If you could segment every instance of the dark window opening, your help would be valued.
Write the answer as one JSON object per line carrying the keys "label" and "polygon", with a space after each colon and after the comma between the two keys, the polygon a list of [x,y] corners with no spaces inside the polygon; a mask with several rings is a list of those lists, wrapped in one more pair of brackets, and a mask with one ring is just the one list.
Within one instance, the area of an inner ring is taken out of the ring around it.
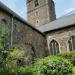
{"label": "dark window opening", "polygon": [[36,11],[36,16],[38,16],[38,11]]}
{"label": "dark window opening", "polygon": [[34,47],[32,47],[31,57],[32,59],[31,58],[32,64],[35,62],[36,56]]}
{"label": "dark window opening", "polygon": [[38,0],[35,0],[35,7],[37,7],[39,5]]}
{"label": "dark window opening", "polygon": [[37,23],[38,25],[38,20]]}
{"label": "dark window opening", "polygon": [[23,59],[22,58],[18,58],[17,61],[17,66],[23,66]]}

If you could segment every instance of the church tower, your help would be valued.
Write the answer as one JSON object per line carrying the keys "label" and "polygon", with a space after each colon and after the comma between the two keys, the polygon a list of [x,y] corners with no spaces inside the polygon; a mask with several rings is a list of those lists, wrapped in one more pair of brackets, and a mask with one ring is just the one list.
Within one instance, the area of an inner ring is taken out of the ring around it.
{"label": "church tower", "polygon": [[32,24],[33,26],[37,26],[44,25],[56,19],[55,9],[55,5],[53,1],[54,0],[27,0],[27,10],[28,22]]}

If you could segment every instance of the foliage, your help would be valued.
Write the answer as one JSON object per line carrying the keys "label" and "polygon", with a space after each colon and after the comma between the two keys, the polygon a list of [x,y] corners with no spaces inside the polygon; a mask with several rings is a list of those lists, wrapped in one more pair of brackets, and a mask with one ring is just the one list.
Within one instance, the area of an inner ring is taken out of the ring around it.
{"label": "foliage", "polygon": [[15,61],[5,60],[7,61],[3,61],[5,62],[3,63],[1,68],[0,66],[0,75],[16,75],[17,71],[17,67],[16,66]]}
{"label": "foliage", "polygon": [[16,74],[21,75],[34,75],[33,72],[32,68],[27,66],[26,67],[22,67],[18,68],[17,72],[19,72]]}
{"label": "foliage", "polygon": [[0,55],[1,55],[3,59],[7,57],[8,52],[9,48],[9,46],[6,41],[10,35],[10,29],[7,27],[5,26],[8,26],[0,23]]}
{"label": "foliage", "polygon": [[35,71],[37,75],[67,75],[65,74],[69,75],[67,74],[72,73],[72,65],[68,60],[60,58],[61,57],[52,56],[48,56],[50,57],[47,57],[43,59],[38,61],[38,62],[34,64],[34,69],[33,67],[34,71],[34,73]]}
{"label": "foliage", "polygon": [[10,35],[10,29],[6,26],[8,25],[2,26],[4,25],[0,26],[0,32],[1,36],[0,34],[1,37],[5,37]]}
{"label": "foliage", "polygon": [[[6,59],[0,68],[0,75],[33,75],[33,72],[31,67],[27,66],[18,66],[15,58],[17,58],[13,56],[15,55],[18,56],[14,53],[15,51],[13,51],[15,50],[11,51]],[[17,53],[18,52],[16,52],[16,53]]]}
{"label": "foliage", "polygon": [[75,75],[75,65],[72,69],[73,71],[72,75]]}
{"label": "foliage", "polygon": [[75,66],[75,51],[70,51],[72,52],[68,52],[57,55],[57,56],[67,59]]}
{"label": "foliage", "polygon": [[24,53],[24,51],[23,50],[15,49],[13,50],[9,53],[8,57],[13,58],[19,58],[23,57]]}
{"label": "foliage", "polygon": [[16,64],[16,60],[9,59],[11,58],[15,58],[12,56],[16,56],[17,55],[15,54],[19,52],[14,53],[15,52],[13,49],[13,51],[9,53],[8,57],[2,67],[1,69],[0,67],[0,75],[70,75],[70,72],[72,75],[72,64],[69,62],[70,61],[61,57],[55,56],[49,56],[45,58],[37,60],[37,62],[31,66],[17,66]]}

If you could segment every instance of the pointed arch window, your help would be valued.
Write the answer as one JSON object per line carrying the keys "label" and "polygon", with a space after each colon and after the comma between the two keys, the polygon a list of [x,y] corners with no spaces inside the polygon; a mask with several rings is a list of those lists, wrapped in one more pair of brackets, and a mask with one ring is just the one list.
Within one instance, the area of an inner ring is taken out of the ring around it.
{"label": "pointed arch window", "polygon": [[71,36],[68,42],[69,44],[69,49],[70,51],[75,50],[75,36]]}
{"label": "pointed arch window", "polygon": [[7,23],[5,19],[2,19],[1,21],[2,25],[5,25]]}
{"label": "pointed arch window", "polygon": [[7,23],[5,19],[3,19],[2,18],[1,23],[0,27],[2,28],[6,28],[5,27]]}
{"label": "pointed arch window", "polygon": [[55,55],[59,53],[59,45],[57,41],[53,40],[52,40],[50,44],[50,51],[51,55]]}
{"label": "pointed arch window", "polygon": [[4,34],[4,31],[5,33],[7,23],[5,19],[2,19],[0,22],[0,34]]}

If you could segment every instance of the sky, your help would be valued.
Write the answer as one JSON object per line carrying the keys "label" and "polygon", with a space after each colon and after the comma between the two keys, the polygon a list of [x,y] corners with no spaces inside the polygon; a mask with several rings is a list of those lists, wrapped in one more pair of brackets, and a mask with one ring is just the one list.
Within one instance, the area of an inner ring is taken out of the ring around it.
{"label": "sky", "polygon": [[[75,0],[54,0],[55,4],[56,17],[58,18],[67,14],[71,12],[72,13],[74,13],[75,11]],[[0,0],[2,2],[6,5],[11,9],[17,13],[19,15],[26,20],[27,20],[27,11],[26,0]]]}

